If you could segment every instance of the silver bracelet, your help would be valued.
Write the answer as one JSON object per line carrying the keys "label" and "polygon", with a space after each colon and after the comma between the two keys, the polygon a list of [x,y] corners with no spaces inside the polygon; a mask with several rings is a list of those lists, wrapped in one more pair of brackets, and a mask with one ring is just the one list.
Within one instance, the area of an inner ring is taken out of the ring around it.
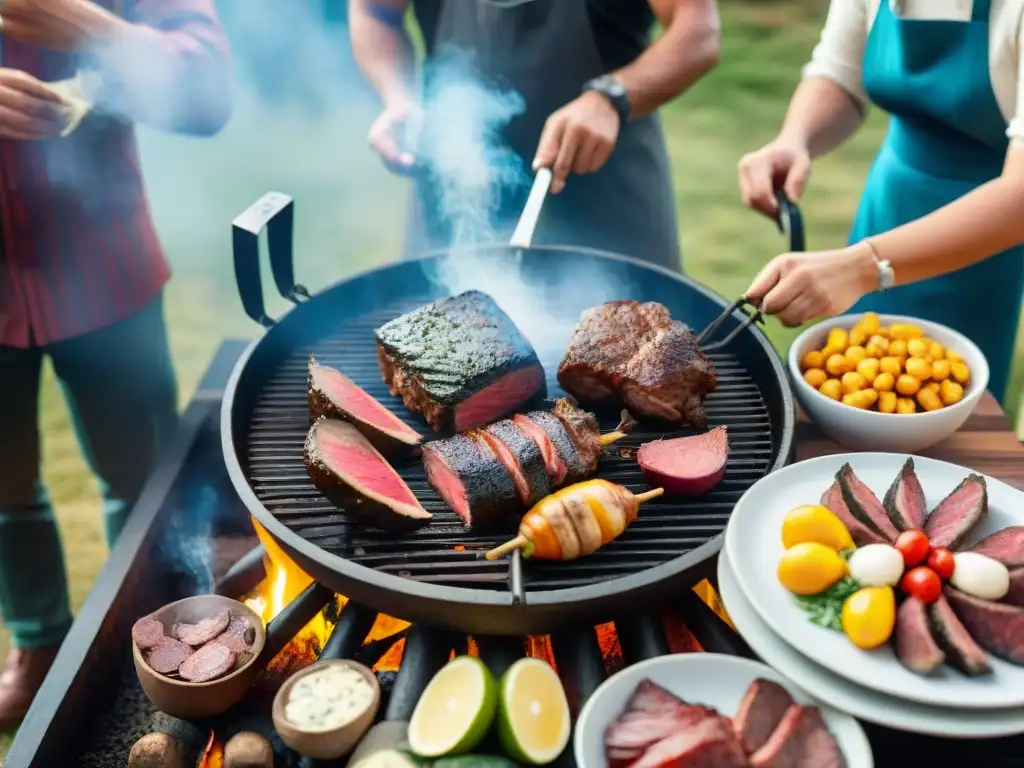
{"label": "silver bracelet", "polygon": [[888,260],[881,259],[873,243],[868,238],[862,241],[868,248],[875,263],[878,275],[879,290],[884,291],[895,286],[895,274],[891,264]]}

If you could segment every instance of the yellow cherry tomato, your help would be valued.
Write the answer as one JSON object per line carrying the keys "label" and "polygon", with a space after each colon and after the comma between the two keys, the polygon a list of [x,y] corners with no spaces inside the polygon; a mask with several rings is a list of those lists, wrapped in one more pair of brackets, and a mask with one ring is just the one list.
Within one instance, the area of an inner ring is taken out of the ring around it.
{"label": "yellow cherry tomato", "polygon": [[912,414],[916,413],[916,405],[914,400],[908,397],[901,397],[897,399],[896,406],[896,414]]}
{"label": "yellow cherry tomato", "polygon": [[879,362],[879,368],[881,372],[891,373],[895,377],[897,377],[903,373],[903,367],[901,359],[902,358],[890,356],[883,356]]}
{"label": "yellow cherry tomato", "polygon": [[830,378],[819,387],[819,392],[827,397],[839,401],[842,395],[842,388],[840,379]]}
{"label": "yellow cherry tomato", "polygon": [[825,368],[828,373],[837,377],[851,370],[854,366],[846,359],[844,355],[839,353],[833,353],[826,361]]}
{"label": "yellow cherry tomato", "polygon": [[818,389],[828,378],[827,372],[819,368],[810,368],[803,373],[804,377],[808,384],[816,389]]}
{"label": "yellow cherry tomato", "polygon": [[841,378],[841,382],[844,392],[851,393],[858,391],[866,387],[868,383],[864,376],[854,370],[843,374]]}
{"label": "yellow cherry tomato", "polygon": [[847,599],[842,610],[841,619],[844,632],[853,644],[862,649],[872,649],[880,646],[888,641],[892,634],[895,622],[895,599],[893,590],[890,586],[861,588]]}
{"label": "yellow cherry tomato", "polygon": [[801,370],[819,369],[823,369],[825,362],[825,358],[821,351],[813,350],[806,353],[800,361]]}
{"label": "yellow cherry tomato", "polygon": [[796,595],[813,595],[824,591],[835,584],[848,574],[847,562],[836,550],[816,542],[803,542],[787,549],[778,563],[777,573],[779,580],[786,589]]}
{"label": "yellow cherry tomato", "polygon": [[790,510],[785,517],[782,526],[782,540],[784,547],[788,549],[802,543],[809,542],[817,543],[835,550],[851,549],[855,546],[849,531],[838,517],[826,507],[819,505],[805,505]]}
{"label": "yellow cherry tomato", "polygon": [[959,383],[948,380],[940,382],[939,389],[939,396],[943,404],[947,406],[953,405],[960,401],[963,397],[964,393],[963,387]]}
{"label": "yellow cherry tomato", "polygon": [[912,357],[905,362],[906,373],[921,381],[926,381],[930,379],[932,374],[932,366],[926,359]]}
{"label": "yellow cherry tomato", "polygon": [[893,374],[888,372],[884,372],[877,375],[873,381],[872,388],[880,392],[890,392],[894,389],[895,383],[895,378]]}
{"label": "yellow cherry tomato", "polygon": [[881,413],[886,413],[890,414],[895,413],[898,398],[895,392],[891,391],[879,391],[878,410]]}

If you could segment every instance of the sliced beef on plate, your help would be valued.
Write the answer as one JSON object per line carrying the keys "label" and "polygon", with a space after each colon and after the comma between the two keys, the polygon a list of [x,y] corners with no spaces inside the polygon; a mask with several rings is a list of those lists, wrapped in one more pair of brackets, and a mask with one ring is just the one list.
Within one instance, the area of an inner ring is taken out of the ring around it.
{"label": "sliced beef on plate", "polygon": [[170,631],[172,636],[193,647],[198,647],[210,641],[227,629],[230,619],[230,614],[227,608],[219,610],[214,616],[204,618],[195,624],[183,623],[175,624]]}
{"label": "sliced beef on plate", "polygon": [[384,530],[407,531],[429,523],[432,517],[421,505],[411,490],[388,462],[354,426],[349,423],[320,417],[310,428],[304,446],[304,460],[307,472],[318,489],[347,515],[358,521]]}
{"label": "sliced beef on plate", "polygon": [[487,526],[521,510],[514,482],[507,469],[484,439],[476,431],[458,435],[426,443],[423,447],[423,461],[429,483],[468,527]]}
{"label": "sliced beef on plate", "polygon": [[381,373],[391,393],[401,396],[408,410],[422,414],[435,431],[446,430],[462,431],[482,426],[504,416],[545,391],[545,375],[535,351],[509,317],[490,296],[478,291],[469,291],[419,308],[387,323],[375,331]]}
{"label": "sliced beef on plate", "polygon": [[558,369],[558,382],[582,404],[605,407],[625,405],[635,417],[676,423],[687,423],[702,429],[707,425],[703,399],[717,388],[717,375],[711,362],[702,352],[692,331],[680,321],[672,319],[665,305],[653,302],[641,303],[629,300],[611,302],[585,310],[582,315]]}
{"label": "sliced beef on plate", "polygon": [[936,671],[945,661],[945,654],[933,634],[930,626],[927,606],[918,599],[908,596],[900,606],[897,612],[895,628],[895,651],[898,659],[906,667],[919,675],[929,675]]}
{"label": "sliced beef on plate", "polygon": [[1015,664],[1024,665],[1024,608],[975,598],[946,585],[944,594],[953,610],[971,637],[980,646],[996,656]]}
{"label": "sliced beef on plate", "polygon": [[882,504],[874,493],[855,473],[850,464],[844,464],[836,475],[836,480],[839,484],[844,502],[853,516],[862,524],[892,543],[901,532],[894,526]]}
{"label": "sliced beef on plate", "polygon": [[633,763],[629,768],[749,768],[747,758],[736,736],[729,719],[716,715],[709,715],[691,726],[679,731],[649,747],[640,758]]}
{"label": "sliced beef on plate", "polygon": [[908,458],[885,495],[883,501],[883,505],[895,527],[902,531],[914,529],[923,529],[928,513],[925,495],[915,471],[913,458]]}
{"label": "sliced beef on plate", "polygon": [[736,714],[732,719],[742,747],[747,754],[752,754],[766,742],[794,702],[789,693],[777,683],[764,679],[757,679],[752,683],[740,704]]}
{"label": "sliced beef on plate", "polygon": [[785,715],[773,734],[763,746],[750,757],[750,767],[755,768],[844,768],[845,760],[837,743],[825,724],[818,708],[794,704]]}
{"label": "sliced beef on plate", "polygon": [[992,673],[992,668],[988,657],[957,617],[945,596],[940,596],[936,601],[927,607],[927,615],[932,635],[940,647],[944,650],[947,662],[956,669],[968,676],[982,676]]}
{"label": "sliced beef on plate", "polygon": [[132,627],[132,637],[134,642],[140,649],[145,650],[155,647],[165,636],[165,629],[162,623],[158,620],[151,617],[145,617],[138,620]]}
{"label": "sliced beef on plate", "polygon": [[967,550],[985,555],[1001,562],[1009,568],[1024,567],[1024,526],[1012,526],[1000,530],[984,538]]}
{"label": "sliced beef on plate", "polygon": [[509,472],[515,485],[519,500],[524,506],[531,507],[551,492],[552,487],[540,449],[511,419],[505,419],[490,425],[481,431],[481,435]]}
{"label": "sliced beef on plate", "polygon": [[837,480],[825,491],[820,500],[820,504],[834,513],[843,523],[850,533],[855,543],[859,547],[874,543],[882,543],[887,544],[892,543],[878,533],[861,522],[853,515],[843,499],[843,493]]}
{"label": "sliced beef on plate", "polygon": [[963,480],[931,513],[926,522],[924,531],[928,536],[932,546],[956,549],[966,541],[971,532],[986,516],[988,500],[985,479],[982,475],[972,474]]}
{"label": "sliced beef on plate", "polygon": [[1024,567],[1018,567],[1010,570],[1010,586],[1007,595],[1003,598],[1003,602],[1020,607],[1024,607]]}

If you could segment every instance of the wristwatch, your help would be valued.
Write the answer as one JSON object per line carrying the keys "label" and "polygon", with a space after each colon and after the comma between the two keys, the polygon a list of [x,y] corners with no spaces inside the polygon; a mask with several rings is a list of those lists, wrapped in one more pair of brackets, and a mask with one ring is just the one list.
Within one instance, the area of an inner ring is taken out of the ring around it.
{"label": "wristwatch", "polygon": [[600,93],[609,101],[620,117],[620,122],[624,124],[628,120],[630,112],[629,98],[625,88],[619,80],[610,75],[602,75],[585,83],[582,89],[583,93],[594,91]]}
{"label": "wristwatch", "polygon": [[862,241],[867,245],[874,260],[878,277],[879,290],[884,291],[891,288],[895,285],[895,273],[891,263],[887,260],[879,258],[877,251],[873,243],[869,240]]}

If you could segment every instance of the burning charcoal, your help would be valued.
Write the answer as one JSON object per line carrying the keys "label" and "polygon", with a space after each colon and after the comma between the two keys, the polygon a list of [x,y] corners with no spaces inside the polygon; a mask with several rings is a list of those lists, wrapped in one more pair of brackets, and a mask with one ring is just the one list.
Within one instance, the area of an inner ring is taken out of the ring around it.
{"label": "burning charcoal", "polygon": [[128,768],[186,768],[186,762],[175,740],[170,736],[164,733],[151,733],[144,736],[133,745],[128,757]]}
{"label": "burning charcoal", "polygon": [[227,629],[230,619],[230,614],[227,609],[223,609],[213,616],[202,620],[196,624],[174,624],[171,634],[183,642],[194,647],[201,646],[218,636]]}
{"label": "burning charcoal", "polygon": [[190,682],[207,682],[215,679],[223,675],[235,665],[236,655],[231,649],[218,643],[209,643],[191,655],[180,667],[178,671],[182,678]]}
{"label": "burning charcoal", "polygon": [[180,666],[193,654],[192,648],[185,643],[170,637],[164,637],[160,642],[146,653],[146,662],[153,670],[161,674],[169,674],[177,671]]}
{"label": "burning charcoal", "polygon": [[150,617],[145,617],[137,621],[132,628],[132,638],[136,645],[141,649],[145,650],[153,648],[165,637],[164,625],[159,621]]}
{"label": "burning charcoal", "polygon": [[230,739],[225,746],[223,764],[224,768],[274,768],[274,753],[271,745],[262,735],[252,732],[240,732]]}

